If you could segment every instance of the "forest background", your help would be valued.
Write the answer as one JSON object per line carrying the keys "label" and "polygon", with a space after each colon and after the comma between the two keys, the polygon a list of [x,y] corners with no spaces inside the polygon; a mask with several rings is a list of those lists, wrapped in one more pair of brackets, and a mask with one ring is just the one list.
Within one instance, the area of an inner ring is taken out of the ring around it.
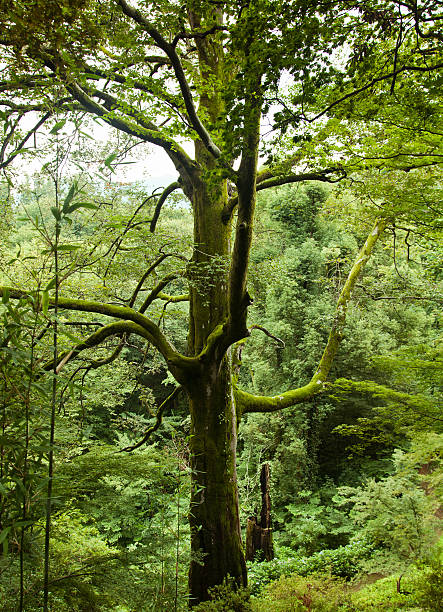
{"label": "forest background", "polygon": [[[295,30],[303,23],[297,61],[274,55],[275,40],[263,42],[258,34],[266,21],[269,34],[282,27],[279,3],[252,3],[240,9],[224,2],[225,22],[209,3],[190,3],[185,26],[180,6],[156,7],[157,28],[123,1],[98,23],[96,3],[59,2],[43,13],[38,1],[17,6],[5,16],[2,151],[2,291],[0,493],[1,590],[3,610],[89,610],[178,610],[211,596],[210,588],[230,576],[234,582],[218,588],[219,602],[201,603],[201,609],[226,610],[298,605],[300,609],[441,609],[442,566],[439,545],[442,487],[442,366],[441,318],[442,288],[441,129],[439,4],[378,3],[336,4],[340,18],[305,3],[286,3],[294,26],[281,34],[282,46],[295,38]],[[256,560],[248,564],[252,603],[243,589],[245,572],[236,526],[260,511],[259,473],[264,462],[270,464],[275,561]],[[149,180],[134,181],[131,164],[146,153],[146,142],[163,147],[175,164],[181,179],[153,192]],[[212,482],[203,482],[198,462],[203,454],[223,466],[222,479],[231,523],[213,525],[220,508],[209,504]],[[232,389],[236,410],[225,392],[200,400],[206,377],[194,368],[217,366],[215,388]],[[140,28],[150,35],[164,55],[140,59]],[[96,122],[117,128],[106,143],[96,139]],[[196,141],[195,161],[171,138]],[[222,437],[207,437],[201,451],[200,419]],[[23,46],[23,24],[38,13],[28,44]],[[224,537],[211,549],[204,533],[216,528]],[[91,61],[91,44],[97,55],[96,73],[79,60]],[[25,159],[42,169],[24,177]],[[204,47],[225,55],[209,63]],[[235,503],[235,464],[238,475],[239,509]],[[361,588],[362,582],[385,576],[372,587]],[[228,451],[238,434],[237,455]],[[245,44],[256,44],[253,61]],[[48,25],[60,22],[46,41]],[[232,58],[244,63],[235,73]]]}

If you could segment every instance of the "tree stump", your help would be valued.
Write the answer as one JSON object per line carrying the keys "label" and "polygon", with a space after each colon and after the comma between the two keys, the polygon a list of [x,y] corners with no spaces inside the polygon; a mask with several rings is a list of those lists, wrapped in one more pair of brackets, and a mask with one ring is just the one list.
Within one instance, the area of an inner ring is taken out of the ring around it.
{"label": "tree stump", "polygon": [[261,469],[260,480],[261,493],[262,499],[260,516],[259,520],[254,516],[248,518],[246,533],[246,559],[253,561],[258,551],[263,551],[263,558],[267,561],[273,560],[274,556],[271,515],[271,504],[269,491],[270,483],[270,471],[269,464],[263,464]]}

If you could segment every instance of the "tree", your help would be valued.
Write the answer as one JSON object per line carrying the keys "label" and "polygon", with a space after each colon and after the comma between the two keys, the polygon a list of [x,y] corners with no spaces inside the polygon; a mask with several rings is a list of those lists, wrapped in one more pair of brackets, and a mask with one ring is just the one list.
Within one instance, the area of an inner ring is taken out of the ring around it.
{"label": "tree", "polygon": [[[344,102],[362,99],[369,92],[395,91],[410,81],[421,91],[437,78],[439,32],[435,25],[439,2],[429,2],[423,9],[407,2],[365,3],[256,0],[246,3],[205,0],[130,4],[125,0],[64,0],[48,3],[35,0],[11,4],[0,2],[4,72],[0,90],[10,97],[2,102],[5,135],[0,153],[0,168],[7,168],[29,145],[46,122],[57,132],[71,114],[86,113],[139,141],[163,148],[180,176],[159,197],[151,224],[153,232],[163,203],[172,191],[180,188],[192,204],[194,219],[194,250],[185,274],[189,285],[189,330],[187,355],[178,352],[146,312],[173,278],[160,279],[144,300],[140,295],[159,262],[149,266],[121,306],[60,295],[58,308],[100,314],[114,319],[62,358],[59,367],[85,348],[94,346],[113,334],[137,334],[149,342],[162,354],[172,375],[188,394],[191,418],[192,489],[190,514],[192,549],[201,556],[191,562],[189,582],[193,603],[208,598],[208,588],[231,576],[239,586],[247,580],[240,533],[235,465],[237,430],[242,414],[254,411],[266,413],[299,404],[322,390],[339,343],[351,291],[388,219],[376,220],[343,288],[327,345],[313,377],[305,386],[271,397],[254,396],[235,387],[239,343],[249,336],[247,313],[251,300],[247,290],[247,274],[257,191],[281,184],[312,180],[330,183],[341,179],[362,160],[361,149],[346,155],[340,163],[331,161],[332,142],[339,137],[340,123],[325,121]],[[440,161],[432,144],[424,142],[418,163],[431,164]],[[261,138],[262,117],[270,120],[277,136],[270,140]],[[281,96],[279,82],[285,74],[292,80],[288,96]],[[180,144],[184,138],[195,142],[193,159]],[[346,44],[347,64],[342,67],[335,51]],[[269,163],[259,171],[259,155],[269,154]],[[68,216],[76,203],[74,195],[62,212]],[[418,162],[410,152],[404,156],[408,167]],[[10,288],[9,296],[20,297],[24,291]],[[113,154],[104,161],[108,168],[116,158]],[[22,120],[37,115],[31,127]]]}

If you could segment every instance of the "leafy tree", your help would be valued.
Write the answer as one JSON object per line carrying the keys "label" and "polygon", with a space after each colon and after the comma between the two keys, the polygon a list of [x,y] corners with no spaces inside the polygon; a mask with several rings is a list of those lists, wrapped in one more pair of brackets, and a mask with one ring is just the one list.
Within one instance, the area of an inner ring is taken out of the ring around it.
{"label": "leafy tree", "polygon": [[[81,299],[68,294],[58,299],[59,309],[93,313],[114,319],[77,346],[63,362],[115,334],[136,334],[151,343],[165,359],[169,371],[189,396],[191,420],[192,491],[190,512],[192,549],[203,557],[190,563],[190,592],[194,603],[207,598],[209,587],[221,583],[229,574],[239,586],[246,584],[246,569],[241,546],[235,464],[238,421],[247,412],[273,412],[309,399],[322,390],[339,343],[352,289],[392,211],[381,212],[340,294],[329,340],[308,384],[268,398],[235,389],[231,359],[234,345],[248,337],[247,314],[251,301],[246,285],[257,191],[306,179],[329,182],[341,179],[364,158],[391,158],[384,150],[364,151],[359,140],[352,151],[342,151],[341,163],[330,162],[341,132],[338,109],[349,112],[350,104],[364,102],[369,93],[384,96],[402,89],[423,93],[437,86],[439,62],[438,1],[419,9],[410,3],[387,2],[383,11],[378,2],[321,4],[302,1],[255,0],[246,4],[190,0],[184,7],[180,2],[141,3],[137,8],[122,0],[105,2],[90,0],[62,0],[54,2],[0,3],[4,70],[0,89],[11,97],[2,101],[5,134],[1,150],[0,168],[5,168],[28,147],[43,124],[48,123],[55,133],[63,128],[70,113],[87,113],[141,142],[163,148],[180,176],[160,195],[150,226],[154,231],[161,206],[173,190],[181,189],[192,204],[194,219],[193,251],[185,273],[189,286],[189,334],[186,354],[175,349],[152,317],[155,301],[172,279],[166,275],[154,283],[144,300],[141,296],[145,281],[154,273],[160,262],[147,266],[138,284],[113,304],[109,298]],[[395,151],[408,171],[415,164],[429,165],[440,162],[434,139],[422,138],[419,131],[413,135],[421,147],[418,156],[408,148]],[[261,141],[261,117],[270,118],[277,137]],[[179,142],[184,138],[195,141],[195,158],[187,154]],[[292,80],[287,95],[280,95],[281,77],[289,73]],[[31,113],[38,113],[38,120],[29,128],[21,121]],[[269,156],[268,165],[258,171],[258,153]],[[72,199],[62,213],[69,215],[80,199]],[[349,55],[342,64],[337,58],[337,48]],[[111,168],[117,154],[105,158],[104,166]],[[23,291],[11,289],[10,296],[20,297]],[[235,192],[228,196],[228,180]]]}
{"label": "leafy tree", "polygon": [[426,557],[436,540],[438,525],[439,492],[430,485],[432,481],[437,482],[441,481],[441,435],[434,435],[427,438],[422,435],[418,440],[413,441],[411,451],[406,453],[396,450],[393,455],[394,471],[392,475],[379,480],[369,479],[360,488],[342,487],[338,489],[337,502],[347,504],[352,501],[350,516],[358,527],[359,536],[374,545],[374,551],[367,564],[371,571],[402,571],[414,562]]}

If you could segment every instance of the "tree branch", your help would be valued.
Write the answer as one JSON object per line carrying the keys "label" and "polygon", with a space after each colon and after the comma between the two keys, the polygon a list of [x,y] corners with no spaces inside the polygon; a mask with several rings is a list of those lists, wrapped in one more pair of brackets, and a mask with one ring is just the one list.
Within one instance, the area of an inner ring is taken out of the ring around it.
{"label": "tree branch", "polygon": [[345,101],[369,89],[379,82],[396,78],[400,74],[404,72],[430,72],[434,70],[437,70],[443,67],[443,63],[442,63],[431,66],[404,66],[387,74],[375,78],[363,86],[352,91],[342,96],[327,106],[319,113],[310,119],[304,115],[296,119],[303,119],[309,123],[313,123],[320,118],[325,115],[336,106]]}
{"label": "tree branch", "polygon": [[163,205],[170,194],[176,190],[181,188],[180,182],[177,181],[172,183],[167,187],[164,190],[160,196],[157,202],[153,217],[150,224],[150,232],[154,234],[156,226]]}
{"label": "tree branch", "polygon": [[139,310],[140,313],[144,313],[152,302],[153,302],[167,285],[172,281],[176,279],[179,275],[176,273],[172,273],[167,275],[162,279],[160,281],[149,294],[146,298]]}
{"label": "tree branch", "polygon": [[170,253],[164,254],[163,252],[146,271],[142,276],[135,289],[129,302],[128,306],[133,307],[136,300],[138,294],[142,289],[143,285],[145,281],[148,277],[158,266],[163,261],[168,257],[175,257],[182,260],[187,261],[185,257],[180,255]]}
{"label": "tree branch", "polygon": [[[105,70],[85,64],[84,69],[86,73],[86,76],[91,75],[91,79],[98,76],[109,81],[124,85],[129,81],[131,87],[140,91],[161,97],[162,95],[165,102],[172,106],[177,107],[177,104],[172,95],[169,95],[164,92],[159,93],[141,81],[135,81],[130,77],[125,76],[112,71]],[[168,62],[167,58],[163,58],[165,62]]]}
{"label": "tree branch", "polygon": [[166,294],[162,292],[157,293],[157,298],[169,303],[176,303],[190,300],[190,295],[188,294],[183,294],[175,296],[173,296]]}
{"label": "tree branch", "polygon": [[[68,362],[75,358],[83,351],[97,346],[110,336],[119,334],[128,333],[128,326],[123,321],[118,321],[102,327],[98,330],[90,335],[72,349],[63,353],[58,356],[57,367],[56,372],[59,373]],[[120,345],[108,358],[92,363],[91,367],[95,368],[110,362],[117,357],[121,349]],[[54,362],[52,361],[45,364],[42,368],[45,372],[53,369]],[[117,354],[114,353],[118,350]]]}
{"label": "tree branch", "polygon": [[227,346],[238,340],[249,335],[246,325],[247,310],[252,301],[247,291],[247,274],[252,238],[253,223],[256,200],[256,184],[262,98],[257,92],[261,92],[259,78],[255,90],[252,91],[246,103],[245,113],[248,118],[248,127],[245,131],[244,141],[242,145],[242,158],[239,166],[237,186],[238,192],[238,217],[236,225],[235,238],[233,246],[229,278],[229,313],[228,328],[229,332],[226,337]]}
{"label": "tree branch", "polygon": [[174,390],[161,404],[156,415],[156,420],[155,424],[146,431],[142,439],[134,445],[123,448],[118,452],[131,452],[146,443],[150,437],[154,432],[158,430],[162,423],[162,420],[165,409],[168,407],[177,396],[182,389],[182,386],[177,386]]}
{"label": "tree branch", "polygon": [[126,15],[142,26],[155,42],[158,47],[164,51],[170,60],[180,88],[190,122],[196,132],[209,152],[216,158],[221,157],[221,151],[212,140],[210,135],[199,118],[196,111],[193,100],[191,91],[188,83],[179,57],[174,46],[166,41],[159,32],[138,10],[131,6],[124,0],[116,0]]}
{"label": "tree branch", "polygon": [[273,339],[276,343],[280,345],[281,348],[285,348],[285,342],[280,338],[276,336],[270,332],[264,327],[260,325],[256,324],[252,325],[249,329],[251,331],[255,329],[262,331],[264,334]]}
{"label": "tree branch", "polygon": [[[315,172],[295,174],[279,175],[274,175],[270,169],[266,169],[257,175],[256,191],[258,191],[286,184],[295,183],[309,180],[326,182],[330,183],[334,183],[344,179],[347,175],[344,168],[332,168]],[[238,203],[238,194],[229,199],[222,212],[222,221],[226,224],[228,223],[234,210]],[[337,178],[329,178],[334,173],[338,173]]]}
{"label": "tree branch", "polygon": [[[134,136],[144,141],[157,145],[166,150],[174,163],[176,161],[187,170],[189,176],[193,174],[195,164],[180,145],[170,138],[162,134],[156,125],[142,120],[139,113],[137,119],[128,118],[116,115],[100,104],[95,101],[82,87],[75,82],[69,82],[66,86],[68,90],[72,95],[83,107],[87,111],[100,117],[111,126],[130,135]],[[115,98],[106,94],[108,100],[113,99],[118,108],[119,104]]]}
{"label": "tree branch", "polygon": [[[58,301],[58,307],[62,309],[86,312],[93,312],[125,321],[121,328],[121,333],[134,333],[147,339],[163,356],[171,372],[180,383],[184,380],[185,374],[194,371],[198,366],[198,358],[187,357],[178,352],[166,338],[157,325],[145,316],[131,308],[98,302],[60,297]],[[6,287],[0,287],[0,296],[8,294],[13,300],[28,296],[29,292]],[[49,306],[54,308],[54,299],[49,297]],[[97,334],[105,328],[100,329]]]}
{"label": "tree branch", "polygon": [[3,156],[4,152],[2,149],[2,156],[0,165],[0,169],[2,169],[9,165],[18,154],[23,147],[32,135],[36,133],[37,131],[46,121],[52,114],[52,112],[47,112],[27,133],[18,145],[13,153],[11,153],[7,159],[3,162]]}
{"label": "tree branch", "polygon": [[347,307],[356,283],[364,266],[370,257],[376,243],[387,224],[386,220],[380,218],[375,224],[350,271],[337,302],[335,315],[327,343],[317,369],[310,382],[306,385],[297,389],[287,391],[276,396],[256,396],[240,390],[235,390],[235,396],[237,404],[237,412],[241,414],[252,412],[273,412],[309,400],[315,395],[324,390],[325,384],[334,359],[337,353],[341,340],[346,317]]}

